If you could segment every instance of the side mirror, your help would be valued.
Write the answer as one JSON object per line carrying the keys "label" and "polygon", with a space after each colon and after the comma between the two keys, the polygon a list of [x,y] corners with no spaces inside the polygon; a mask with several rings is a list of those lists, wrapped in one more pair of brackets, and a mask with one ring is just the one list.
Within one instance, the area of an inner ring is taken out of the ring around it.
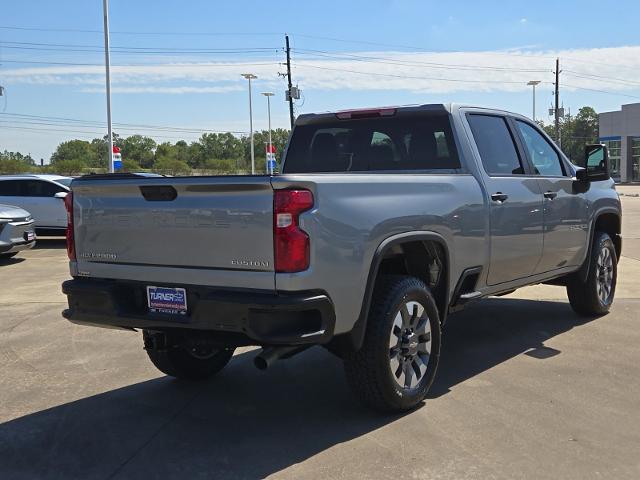
{"label": "side mirror", "polygon": [[54,198],[62,199],[64,200],[68,194],[68,192],[58,192],[54,194]]}
{"label": "side mirror", "polygon": [[592,181],[598,181],[610,179],[608,149],[604,144],[589,144],[585,146],[584,168],[584,170],[576,172],[576,178],[579,180]]}

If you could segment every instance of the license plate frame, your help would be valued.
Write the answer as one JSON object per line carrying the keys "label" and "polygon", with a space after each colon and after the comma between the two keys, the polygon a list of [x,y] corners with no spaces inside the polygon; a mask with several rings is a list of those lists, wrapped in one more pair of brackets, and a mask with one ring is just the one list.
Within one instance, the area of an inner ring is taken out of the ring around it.
{"label": "license plate frame", "polygon": [[148,285],[146,288],[147,296],[147,305],[150,313],[155,313],[182,316],[186,316],[188,311],[187,296],[186,288],[174,287],[169,287]]}

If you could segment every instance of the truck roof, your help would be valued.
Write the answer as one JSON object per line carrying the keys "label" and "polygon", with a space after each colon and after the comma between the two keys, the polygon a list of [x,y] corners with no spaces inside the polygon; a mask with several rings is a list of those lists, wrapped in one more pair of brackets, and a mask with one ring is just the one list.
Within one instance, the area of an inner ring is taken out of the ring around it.
{"label": "truck roof", "polygon": [[469,104],[445,103],[437,103],[433,104],[411,104],[407,105],[372,107],[320,112],[316,113],[303,114],[298,117],[296,121],[296,125],[301,125],[323,120],[330,116],[333,117],[342,115],[344,119],[353,118],[363,118],[367,116],[381,116],[392,115],[396,113],[427,112],[444,112],[451,113],[461,108],[478,108],[487,111],[512,115],[518,115],[518,114],[495,108]]}

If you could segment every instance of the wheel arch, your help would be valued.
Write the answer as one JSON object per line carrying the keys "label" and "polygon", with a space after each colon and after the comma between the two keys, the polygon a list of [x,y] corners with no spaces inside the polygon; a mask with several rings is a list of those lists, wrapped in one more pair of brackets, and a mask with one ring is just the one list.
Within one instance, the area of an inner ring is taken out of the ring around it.
{"label": "wheel arch", "polygon": [[593,240],[596,232],[601,231],[607,233],[610,237],[615,247],[617,260],[619,262],[622,250],[621,225],[621,216],[618,210],[606,208],[600,210],[594,215],[594,219],[591,225],[589,237],[589,241],[585,260],[579,271],[579,276],[582,281],[586,281],[589,270],[591,259],[591,253],[593,246]]}
{"label": "wheel arch", "polygon": [[[441,265],[437,285],[437,291],[433,292],[439,312],[441,324],[445,321],[448,309],[450,264],[450,253],[445,240],[443,236],[435,232],[426,231],[408,232],[392,236],[381,242],[373,256],[369,270],[367,282],[359,316],[352,329],[346,336],[349,341],[349,347],[358,351],[362,345],[374,288],[379,274],[388,273],[402,273],[415,276],[424,280],[431,272],[425,268],[420,274],[414,274],[422,267],[429,265],[428,259],[434,260],[432,248],[438,248],[442,258],[437,258]],[[403,255],[405,260],[411,261],[408,266],[409,271],[400,272],[394,271],[400,267],[393,265],[396,255]],[[398,254],[398,249],[401,249],[402,253]],[[429,285],[430,281],[424,281]]]}

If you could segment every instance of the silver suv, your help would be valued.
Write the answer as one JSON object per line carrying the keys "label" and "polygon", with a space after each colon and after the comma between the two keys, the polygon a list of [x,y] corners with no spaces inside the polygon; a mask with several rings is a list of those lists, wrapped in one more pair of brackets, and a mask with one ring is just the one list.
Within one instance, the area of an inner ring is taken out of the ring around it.
{"label": "silver suv", "polygon": [[0,260],[10,258],[16,255],[19,251],[32,248],[36,242],[36,237],[34,229],[34,222],[30,213],[20,208],[8,205],[4,205],[0,204]]}

